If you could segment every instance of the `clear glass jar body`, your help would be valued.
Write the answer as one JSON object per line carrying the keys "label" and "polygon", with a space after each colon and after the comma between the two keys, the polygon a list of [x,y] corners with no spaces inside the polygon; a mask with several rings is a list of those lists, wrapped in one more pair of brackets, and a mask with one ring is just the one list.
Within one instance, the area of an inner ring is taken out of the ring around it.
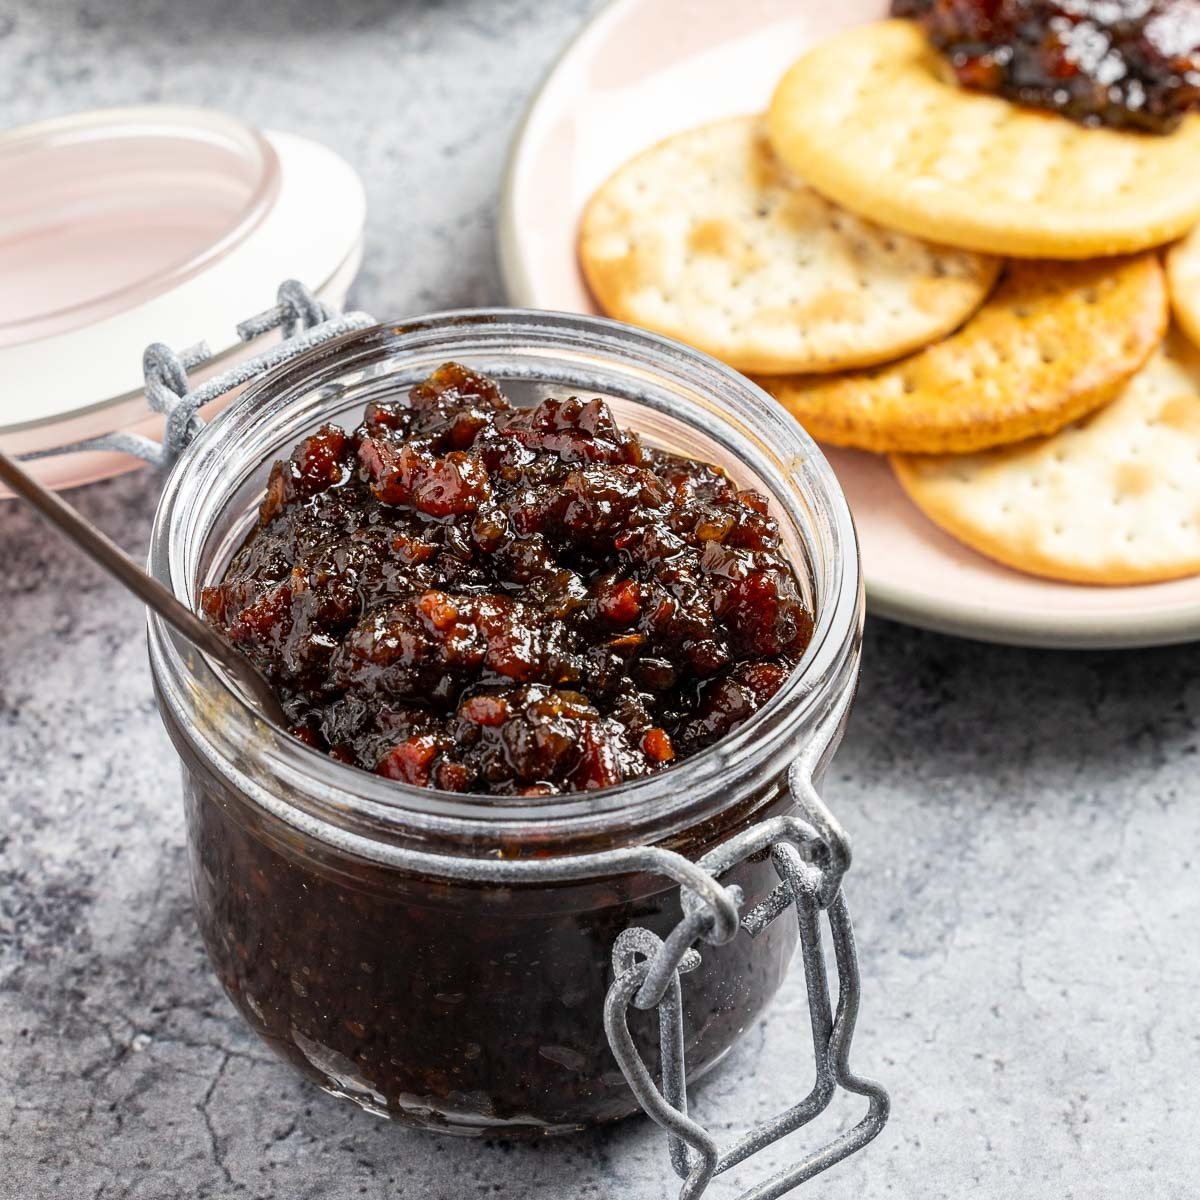
{"label": "clear glass jar body", "polygon": [[[151,660],[163,718],[183,760],[192,874],[200,927],[213,965],[236,1006],[264,1039],[325,1089],[407,1123],[463,1133],[566,1131],[618,1118],[638,1107],[608,1048],[601,1020],[614,940],[632,924],[666,934],[680,917],[679,888],[662,875],[589,870],[588,855],[628,847],[655,845],[695,858],[759,819],[793,811],[785,774],[801,748],[820,738],[819,773],[841,734],[829,715],[843,712],[857,675],[862,613],[861,580],[850,517],[827,463],[791,419],[746,380],[700,354],[613,323],[585,318],[501,311],[442,315],[356,333],[313,352],[256,384],[199,436],[169,479],[155,526],[151,568],[193,608],[201,587],[219,576],[251,524],[270,463],[325,420],[353,426],[367,401],[400,394],[445,360],[457,360],[500,380],[514,402],[531,402],[546,393],[601,395],[647,442],[722,465],[740,482],[766,492],[817,613],[816,633],[801,665],[768,706],[726,740],[661,774],[596,793],[547,798],[471,798],[400,786],[333,761],[263,725],[202,659],[155,620],[150,627]],[[761,935],[703,949],[703,966],[683,984],[688,1061],[692,1078],[714,1065],[775,994],[794,948],[795,923],[780,921]],[[571,880],[482,883],[469,878],[472,862],[572,863]],[[753,905],[778,881],[762,856],[729,873]],[[652,1013],[633,1028],[652,1071],[658,1053]]]}

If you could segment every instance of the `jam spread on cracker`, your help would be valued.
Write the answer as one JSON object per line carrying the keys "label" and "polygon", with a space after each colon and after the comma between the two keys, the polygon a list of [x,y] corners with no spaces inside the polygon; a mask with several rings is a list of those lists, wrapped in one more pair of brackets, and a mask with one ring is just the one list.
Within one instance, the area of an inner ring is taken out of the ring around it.
{"label": "jam spread on cracker", "polygon": [[1166,133],[1178,125],[1186,113],[1200,107],[1200,0],[892,0],[892,15],[917,17],[933,44],[946,56],[959,82],[966,87],[996,93],[1020,103],[1051,110],[1085,123],[1146,132]]}
{"label": "jam spread on cracker", "polygon": [[301,738],[334,757],[407,783],[461,792],[547,794],[598,788],[650,774],[713,743],[756,712],[779,689],[811,638],[813,620],[763,495],[737,488],[720,468],[643,446],[600,399],[548,398],[528,410],[511,405],[493,381],[450,363],[412,390],[407,403],[370,404],[355,432],[326,425],[273,467],[257,524],[218,585],[204,590],[203,611],[272,681]]}

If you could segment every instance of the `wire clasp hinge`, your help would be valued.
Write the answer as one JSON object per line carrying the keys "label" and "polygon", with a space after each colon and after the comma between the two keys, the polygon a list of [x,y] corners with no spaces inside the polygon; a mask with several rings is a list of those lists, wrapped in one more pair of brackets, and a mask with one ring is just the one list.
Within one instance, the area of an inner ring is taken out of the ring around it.
{"label": "wire clasp hinge", "polygon": [[162,443],[136,433],[118,431],[21,457],[32,459],[86,451],[122,452],[162,468],[170,468],[205,424],[199,412],[200,408],[312,348],[345,334],[375,324],[374,318],[362,312],[336,313],[296,280],[287,280],[278,287],[276,305],[236,325],[239,339],[246,344],[277,328],[282,330],[282,339],[261,353],[236,364],[192,390],[187,373],[209,362],[213,356],[207,344],[202,342],[177,353],[163,343],[152,343],[143,353],[143,371],[147,401],[152,409],[165,415]]}
{"label": "wire clasp hinge", "polygon": [[[680,889],[684,916],[664,941],[646,928],[632,927],[619,936],[613,948],[614,979],[605,1000],[605,1029],[613,1054],[644,1111],[668,1132],[671,1164],[683,1181],[679,1200],[697,1200],[713,1178],[816,1118],[828,1106],[838,1088],[867,1097],[869,1109],[862,1120],[824,1146],[742,1194],[739,1200],[774,1200],[869,1143],[885,1125],[890,1099],[880,1085],[852,1073],[849,1052],[860,1001],[859,975],[851,921],[840,884],[850,859],[846,837],[797,763],[788,781],[803,817],[775,817],[755,825],[714,849],[695,864],[710,875],[715,889],[703,897],[684,883]],[[797,921],[800,953],[805,974],[816,1076],[810,1092],[795,1105],[759,1126],[721,1154],[711,1134],[688,1115],[681,976],[702,965],[696,942],[722,944],[741,934],[755,938],[790,909]],[[764,900],[741,916],[742,892],[736,885],[722,886],[716,880],[742,861],[767,850],[780,881]],[[658,1011],[662,1087],[657,1087],[628,1030],[629,1007]],[[831,998],[822,941],[822,911],[827,921],[835,955],[838,989],[835,1013]]]}

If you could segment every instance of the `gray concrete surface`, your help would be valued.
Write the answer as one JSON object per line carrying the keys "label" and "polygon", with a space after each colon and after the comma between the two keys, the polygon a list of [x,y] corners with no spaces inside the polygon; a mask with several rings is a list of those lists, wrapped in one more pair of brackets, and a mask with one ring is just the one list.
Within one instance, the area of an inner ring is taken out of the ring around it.
{"label": "gray concrete surface", "polygon": [[[988,647],[871,622],[858,710],[829,782],[830,799],[857,839],[849,894],[857,919],[866,994],[854,1062],[892,1088],[895,1115],[877,1144],[803,1192],[841,1200],[893,1197],[1185,1198],[1200,1193],[1200,937],[1199,646],[1122,654],[1057,654]],[[396,1129],[301,1084],[246,1033],[207,968],[190,915],[175,762],[151,700],[138,610],[20,509],[0,508],[0,1197],[341,1199],[667,1197],[665,1150],[652,1126],[635,1121],[601,1135],[530,1146],[443,1140]],[[507,136],[537,76],[592,5],[589,0],[464,0],[458,3],[122,0],[0,2],[0,114],[11,123],[98,104],[157,99],[219,104],[260,123],[312,133],[336,147],[364,173],[370,201],[367,262],[354,299],[382,315],[501,299],[491,240],[497,181]],[[807,1081],[802,989],[793,984],[697,1101],[722,1138],[788,1102]],[[81,509],[135,552],[145,545],[153,505],[151,477],[139,474],[73,494]],[[789,1143],[765,1156],[776,1166],[797,1148]]]}

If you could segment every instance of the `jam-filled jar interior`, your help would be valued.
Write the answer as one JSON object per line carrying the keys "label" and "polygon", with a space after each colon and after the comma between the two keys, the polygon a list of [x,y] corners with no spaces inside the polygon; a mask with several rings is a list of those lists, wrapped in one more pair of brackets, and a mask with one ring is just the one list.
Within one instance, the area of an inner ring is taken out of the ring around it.
{"label": "jam-filled jar interior", "polygon": [[802,657],[815,625],[804,586],[788,560],[768,496],[737,485],[720,466],[648,445],[597,396],[549,395],[528,406],[513,405],[496,381],[451,361],[395,401],[369,403],[357,428],[327,422],[273,465],[256,524],[218,583],[202,590],[203,613],[275,686],[297,738],[339,760],[405,783],[459,792],[536,796],[605,788],[661,770],[714,744],[769,702]]}

